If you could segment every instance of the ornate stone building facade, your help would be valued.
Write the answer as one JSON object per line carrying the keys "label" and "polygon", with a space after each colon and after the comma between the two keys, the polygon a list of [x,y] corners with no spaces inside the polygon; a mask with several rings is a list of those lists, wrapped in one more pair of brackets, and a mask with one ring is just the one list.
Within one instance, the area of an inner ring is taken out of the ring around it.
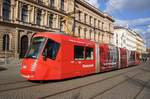
{"label": "ornate stone building facade", "polygon": [[83,38],[90,39],[97,42],[104,43],[112,43],[113,33],[113,24],[114,20],[109,16],[107,14],[102,12],[98,9],[88,3],[83,0],[76,0],[75,5],[76,11],[74,11],[79,13],[75,14],[75,35],[80,37]]}
{"label": "ornate stone building facade", "polygon": [[70,34],[74,36],[78,36],[82,38],[85,38],[100,42],[110,43],[113,35],[113,24],[114,20],[111,17],[97,9],[85,1],[83,0],[0,0],[0,58],[3,58],[7,53],[7,57],[14,57],[16,58],[23,57],[30,43],[32,37],[34,33],[44,31],[66,31],[67,34]]}

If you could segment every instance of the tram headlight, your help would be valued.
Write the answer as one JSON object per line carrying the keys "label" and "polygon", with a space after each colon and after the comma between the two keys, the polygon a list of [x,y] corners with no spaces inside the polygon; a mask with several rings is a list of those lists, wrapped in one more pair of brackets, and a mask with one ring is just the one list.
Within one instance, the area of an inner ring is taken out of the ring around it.
{"label": "tram headlight", "polygon": [[27,67],[28,66],[24,65],[23,64],[22,69],[26,69]]}
{"label": "tram headlight", "polygon": [[31,71],[35,71],[35,70],[37,66],[37,59],[31,66]]}

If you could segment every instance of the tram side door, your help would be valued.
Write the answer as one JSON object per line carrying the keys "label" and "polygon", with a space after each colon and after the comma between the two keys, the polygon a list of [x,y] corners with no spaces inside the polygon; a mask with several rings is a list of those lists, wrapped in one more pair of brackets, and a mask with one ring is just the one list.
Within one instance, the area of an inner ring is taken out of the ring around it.
{"label": "tram side door", "polygon": [[[57,55],[60,48],[60,44],[50,39],[48,39],[46,45],[42,54],[43,57],[41,58],[43,58],[41,62],[43,63],[42,73],[43,77],[44,78],[50,75],[51,74],[57,74],[58,73],[57,69],[58,70],[56,66],[60,66],[58,65],[60,64],[57,58],[58,55]],[[50,69],[50,73],[49,71]],[[53,69],[54,68],[56,69]]]}

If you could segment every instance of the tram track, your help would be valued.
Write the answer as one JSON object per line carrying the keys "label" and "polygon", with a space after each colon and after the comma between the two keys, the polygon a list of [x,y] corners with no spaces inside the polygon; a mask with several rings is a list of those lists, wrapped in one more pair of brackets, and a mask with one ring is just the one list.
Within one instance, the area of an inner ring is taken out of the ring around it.
{"label": "tram track", "polygon": [[[115,85],[107,89],[102,92],[99,93],[94,96],[93,96],[88,99],[97,99],[98,95],[99,96],[103,96],[103,94],[105,94],[110,91],[117,87],[118,86],[122,85],[128,82],[129,79],[130,83],[134,83],[135,85],[140,87],[140,90],[136,91],[138,92],[136,93],[135,94],[132,98],[133,99],[137,99],[137,98],[142,92],[147,85],[150,81],[150,79],[145,80],[143,79],[144,80],[140,79],[133,79],[137,76],[135,75],[132,77],[128,77],[126,80],[122,81]],[[149,68],[139,68],[142,72],[147,73],[149,73],[149,71],[150,73]],[[101,98],[103,97],[99,97],[98,99]]]}
{"label": "tram track", "polygon": [[134,97],[133,99],[137,99],[137,98],[141,93],[147,85],[150,80],[146,81],[148,82],[145,82],[139,91]]}
{"label": "tram track", "polygon": [[37,86],[41,85],[41,83],[35,83],[37,84],[26,81],[19,81],[17,82],[11,82],[0,84],[0,93],[8,91],[21,89],[26,88]]}
{"label": "tram track", "polygon": [[[49,95],[42,97],[39,98],[42,99],[43,99],[51,97],[65,93],[67,93],[67,92],[79,89],[86,87],[90,85],[91,85],[105,81],[116,77],[121,76],[127,73],[133,71],[131,70],[121,73],[115,75],[110,77],[99,80],[93,82],[83,85],[73,88],[72,88],[62,91]],[[113,86],[110,88],[105,90],[101,93],[100,94],[104,93],[110,90],[119,85],[125,81],[129,79],[126,79],[122,81],[114,86]],[[133,77],[137,75],[138,74],[140,73],[136,73]],[[136,70],[139,69],[140,71],[140,68],[136,68]],[[90,99],[92,99],[91,97]],[[93,95],[93,97],[94,97],[94,96]]]}
{"label": "tram track", "polygon": [[[26,81],[19,81],[17,82],[12,82],[4,83],[0,84],[0,86],[4,86],[2,87],[0,87],[0,93],[3,93],[4,92],[16,90],[16,91],[21,89],[30,88],[38,86],[43,85],[44,84],[39,83],[33,83]],[[133,69],[137,69],[135,70],[139,69],[140,71],[140,68],[137,68],[138,66],[131,68],[131,70],[125,71],[118,74],[114,75],[113,76],[102,79],[89,83],[85,84],[86,85],[79,86],[75,88],[73,88],[59,92],[56,93],[51,95],[48,95],[48,97],[55,96],[56,95],[70,91],[80,88],[88,86],[93,84],[107,80],[113,78],[117,77],[132,71]],[[44,85],[49,84],[51,83],[43,83],[45,84]],[[47,97],[47,96],[43,97],[40,98],[43,98]]]}
{"label": "tram track", "polygon": [[27,81],[23,80],[21,81],[10,82],[4,83],[0,83],[0,86],[13,84],[25,82]]}
{"label": "tram track", "polygon": [[[36,83],[32,83],[27,81],[18,81],[16,82],[9,82],[0,84],[0,93],[10,91],[22,89],[27,88],[38,86],[43,84],[39,83],[41,84],[38,83],[34,84]],[[129,70],[129,71],[121,73],[118,74],[111,77],[110,77],[103,79],[99,80],[95,82],[90,83],[85,85],[86,86],[90,85],[94,83],[106,80],[119,76],[128,72],[132,71],[133,70]],[[79,88],[74,88],[77,89]],[[67,91],[69,91],[68,89]],[[84,85],[83,86],[84,88]]]}
{"label": "tram track", "polygon": [[[106,92],[107,92],[120,85],[126,83],[126,80],[127,82],[130,78],[128,78],[124,80],[109,88],[104,90],[104,91],[101,92],[89,98],[89,99],[93,99],[96,98],[96,97],[101,95],[105,93]],[[136,73],[135,75],[131,77],[132,78],[133,78],[139,74],[141,73]]]}

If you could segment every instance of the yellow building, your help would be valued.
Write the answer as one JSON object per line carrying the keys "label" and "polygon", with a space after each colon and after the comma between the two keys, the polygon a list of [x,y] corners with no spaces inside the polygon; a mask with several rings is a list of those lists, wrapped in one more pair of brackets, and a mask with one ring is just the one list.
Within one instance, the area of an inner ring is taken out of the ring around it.
{"label": "yellow building", "polygon": [[136,36],[136,48],[137,52],[139,52],[141,56],[139,57],[142,58],[142,54],[146,54],[147,53],[146,50],[146,42],[145,44],[144,39],[140,36],[141,35],[137,33]]}

